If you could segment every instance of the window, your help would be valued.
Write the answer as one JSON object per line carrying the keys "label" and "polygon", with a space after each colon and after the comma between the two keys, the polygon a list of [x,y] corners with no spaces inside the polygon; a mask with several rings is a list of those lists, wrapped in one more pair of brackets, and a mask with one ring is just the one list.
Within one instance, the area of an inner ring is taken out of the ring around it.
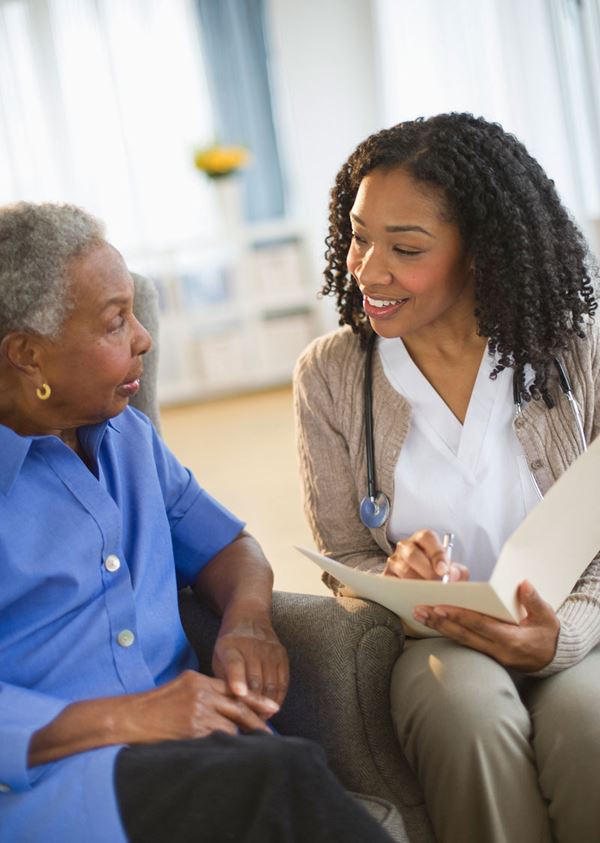
{"label": "window", "polygon": [[173,248],[204,236],[208,239],[216,228],[211,185],[194,170],[192,160],[195,145],[212,142],[214,133],[195,10],[190,0],[0,0],[0,203],[15,201],[71,201],[86,207],[109,224],[109,237],[129,255],[164,248]]}
{"label": "window", "polygon": [[582,206],[587,219],[594,220],[600,226],[600,152],[597,142],[600,132],[600,0],[551,0],[553,32],[567,129],[574,158],[577,163],[577,173]]}

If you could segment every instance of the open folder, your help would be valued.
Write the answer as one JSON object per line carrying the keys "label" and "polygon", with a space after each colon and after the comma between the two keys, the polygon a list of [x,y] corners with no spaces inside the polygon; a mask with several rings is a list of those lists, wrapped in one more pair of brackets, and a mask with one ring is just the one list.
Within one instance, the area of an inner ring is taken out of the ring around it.
{"label": "open folder", "polygon": [[371,599],[398,614],[415,633],[422,637],[440,634],[416,621],[411,614],[416,605],[453,605],[475,610],[508,622],[517,623],[522,619],[524,612],[517,598],[517,586],[525,579],[531,582],[543,598],[556,610],[572,590],[577,580],[600,549],[600,438],[599,436],[558,480],[505,542],[491,576],[487,582],[444,583],[440,581],[412,580],[387,577],[357,570],[303,547],[296,548],[346,586],[343,594]]}

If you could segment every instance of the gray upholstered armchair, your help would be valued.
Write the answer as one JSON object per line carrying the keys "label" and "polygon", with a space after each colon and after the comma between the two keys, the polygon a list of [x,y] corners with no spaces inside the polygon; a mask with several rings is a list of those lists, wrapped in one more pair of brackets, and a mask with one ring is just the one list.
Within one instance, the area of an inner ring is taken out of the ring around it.
{"label": "gray upholstered armchair", "polygon": [[[344,785],[351,791],[376,797],[368,807],[383,820],[394,839],[408,843],[435,843],[418,785],[404,758],[394,734],[390,713],[389,688],[392,668],[402,649],[404,636],[399,619],[381,606],[359,600],[277,592],[274,596],[274,625],[290,656],[291,682],[288,697],[273,723],[280,732],[315,739],[325,748],[332,768]],[[159,426],[159,417],[156,396],[157,337],[158,319],[156,293],[150,281],[134,275],[136,287],[135,311],[154,338],[155,344],[145,363],[145,378],[134,403]],[[186,632],[203,665],[210,665],[212,649],[218,627],[218,619],[198,601],[190,590],[181,593],[180,608]],[[390,811],[386,801],[394,804],[398,813]]]}

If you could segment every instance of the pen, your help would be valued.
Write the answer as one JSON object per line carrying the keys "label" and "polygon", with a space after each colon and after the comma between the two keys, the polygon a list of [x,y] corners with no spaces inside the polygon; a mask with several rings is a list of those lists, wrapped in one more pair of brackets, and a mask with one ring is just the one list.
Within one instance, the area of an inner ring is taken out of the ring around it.
{"label": "pen", "polygon": [[450,574],[452,551],[454,543],[454,534],[451,532],[445,532],[443,538],[442,543],[446,558],[446,572],[442,578],[442,583],[450,583]]}

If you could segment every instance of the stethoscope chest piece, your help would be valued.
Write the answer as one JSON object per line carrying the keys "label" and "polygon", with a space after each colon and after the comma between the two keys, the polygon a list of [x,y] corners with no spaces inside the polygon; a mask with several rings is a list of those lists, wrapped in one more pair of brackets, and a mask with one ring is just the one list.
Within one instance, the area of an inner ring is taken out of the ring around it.
{"label": "stethoscope chest piece", "polygon": [[380,527],[387,521],[390,511],[390,503],[388,498],[383,492],[379,492],[371,497],[367,495],[361,500],[359,509],[361,522],[369,529],[375,529]]}

